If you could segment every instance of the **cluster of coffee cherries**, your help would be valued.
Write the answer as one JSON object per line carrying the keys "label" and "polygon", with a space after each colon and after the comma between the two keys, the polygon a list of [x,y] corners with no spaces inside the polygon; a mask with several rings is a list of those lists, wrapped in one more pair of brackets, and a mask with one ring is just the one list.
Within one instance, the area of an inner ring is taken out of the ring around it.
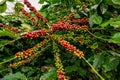
{"label": "cluster of coffee cherries", "polygon": [[24,65],[26,63],[27,63],[33,59],[37,56],[37,54],[33,54],[32,56],[31,54],[31,57],[26,59],[20,60],[20,61],[15,63],[11,63],[9,66],[13,68],[15,68],[19,66]]}
{"label": "cluster of coffee cherries", "polygon": [[54,54],[55,58],[55,64],[58,69],[57,71],[57,75],[59,80],[68,80],[65,75],[64,69],[60,58],[58,57],[60,57],[59,53],[56,53]]}
{"label": "cluster of coffee cherries", "polygon": [[79,58],[83,58],[84,56],[83,52],[78,49],[74,46],[72,45],[67,41],[65,41],[61,36],[58,41],[58,43],[62,45],[62,47],[70,51],[71,52],[73,52],[73,55],[79,57]]}
{"label": "cluster of coffee cherries", "polygon": [[35,24],[36,24],[36,19],[29,14],[31,13],[28,13],[22,6],[21,10],[23,14],[29,18],[30,18],[31,21]]}
{"label": "cluster of coffee cherries", "polygon": [[37,37],[46,35],[46,29],[44,28],[40,30],[31,31],[33,32],[28,32],[27,34],[23,35],[22,36],[23,39],[28,39],[39,38]]}
{"label": "cluster of coffee cherries", "polygon": [[87,25],[79,26],[81,25],[72,24],[67,22],[63,20],[58,21],[56,24],[52,24],[52,30],[53,32],[57,30],[74,30],[83,29],[87,29],[89,27]]}
{"label": "cluster of coffee cherries", "polygon": [[26,5],[29,9],[29,10],[33,11],[38,18],[39,19],[45,23],[47,23],[48,22],[46,18],[45,18],[37,11],[35,7],[31,5],[31,4],[28,0],[24,0],[24,4],[26,4]]}
{"label": "cluster of coffee cherries", "polygon": [[13,32],[15,33],[13,34],[17,34],[18,32],[18,28],[14,28],[7,25],[1,24],[0,22],[0,27],[2,28],[6,28],[12,31]]}
{"label": "cluster of coffee cherries", "polygon": [[72,19],[71,22],[74,23],[79,23],[80,24],[85,23],[89,21],[89,18],[82,18],[80,19]]}
{"label": "cluster of coffee cherries", "polygon": [[18,52],[15,54],[15,58],[19,60],[19,61],[15,63],[11,63],[10,66],[11,67],[15,68],[16,67],[20,66],[26,63],[27,63],[33,59],[38,55],[38,49],[44,45],[47,41],[48,40],[46,40],[42,41],[42,42],[37,44],[33,47],[22,52]]}
{"label": "cluster of coffee cherries", "polygon": [[52,30],[53,32],[57,30],[70,30],[79,29],[80,26],[75,26],[77,25],[73,24],[72,25],[64,21],[59,21],[55,24],[52,24]]}

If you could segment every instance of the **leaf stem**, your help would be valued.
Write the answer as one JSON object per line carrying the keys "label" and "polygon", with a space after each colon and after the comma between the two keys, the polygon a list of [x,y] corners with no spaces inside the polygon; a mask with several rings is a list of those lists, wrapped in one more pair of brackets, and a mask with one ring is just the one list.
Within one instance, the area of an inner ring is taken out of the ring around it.
{"label": "leaf stem", "polygon": [[86,60],[83,56],[83,58],[88,64],[94,72],[96,74],[100,77],[101,80],[105,80],[95,69],[88,61],[89,60]]}
{"label": "leaf stem", "polygon": [[12,58],[0,63],[0,65],[1,65],[8,62],[13,60],[17,58],[15,57]]}
{"label": "leaf stem", "polygon": [[108,42],[108,39],[104,39],[95,35],[88,30],[87,30],[89,34],[90,34],[96,38],[97,38],[106,42],[107,40]]}
{"label": "leaf stem", "polygon": [[6,45],[7,45],[14,42],[19,39],[21,38],[19,36],[19,38],[12,40],[1,46],[0,47],[0,48],[5,46]]}

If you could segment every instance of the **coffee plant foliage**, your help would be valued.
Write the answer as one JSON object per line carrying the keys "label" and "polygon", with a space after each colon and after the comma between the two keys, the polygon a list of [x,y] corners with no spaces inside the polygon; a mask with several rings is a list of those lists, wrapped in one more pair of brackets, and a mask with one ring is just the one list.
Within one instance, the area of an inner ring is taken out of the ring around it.
{"label": "coffee plant foliage", "polygon": [[[120,5],[119,0],[39,0],[39,4],[45,4],[38,11],[28,0],[24,0],[24,3],[16,2],[14,9],[15,13],[11,14],[8,14],[4,16],[0,15],[0,80],[88,80],[119,80],[120,72],[120,33]],[[4,0],[0,2],[0,13],[4,13],[7,8],[6,2],[15,2],[15,0]],[[27,5],[27,9],[23,8]]]}

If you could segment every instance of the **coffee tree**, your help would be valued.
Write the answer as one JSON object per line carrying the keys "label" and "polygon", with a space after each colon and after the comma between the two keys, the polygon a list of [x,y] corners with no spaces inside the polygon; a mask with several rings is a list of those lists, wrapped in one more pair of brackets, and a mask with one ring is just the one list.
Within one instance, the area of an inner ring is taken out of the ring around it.
{"label": "coffee tree", "polygon": [[[120,26],[119,22],[120,18],[119,14],[120,8],[119,0],[89,0],[40,0],[39,3],[41,4],[47,1],[47,4],[43,6],[39,11],[28,1],[30,0],[24,0],[24,4],[17,2],[14,7],[15,13],[10,15],[0,16],[0,55],[0,74],[1,80],[59,80],[87,80],[85,79],[94,80],[118,80],[120,75],[119,70],[120,54]],[[4,0],[0,3],[1,13],[5,11],[5,6],[7,1],[11,1],[14,2],[14,0]],[[23,7],[27,6],[30,11],[29,11]]]}

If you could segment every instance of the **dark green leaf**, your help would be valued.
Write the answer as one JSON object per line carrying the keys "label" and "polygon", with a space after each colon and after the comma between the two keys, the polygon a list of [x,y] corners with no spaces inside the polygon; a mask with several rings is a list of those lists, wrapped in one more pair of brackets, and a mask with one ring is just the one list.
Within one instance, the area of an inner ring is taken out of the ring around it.
{"label": "dark green leaf", "polygon": [[109,6],[103,3],[100,7],[101,13],[103,14],[107,11],[108,7]]}
{"label": "dark green leaf", "polygon": [[8,0],[6,1],[13,2],[14,2],[14,0]]}
{"label": "dark green leaf", "polygon": [[95,57],[93,61],[93,65],[95,69],[96,69],[100,68],[102,63],[104,60],[104,55],[102,53],[98,53],[100,54],[95,55]]}
{"label": "dark green leaf", "polygon": [[22,80],[26,80],[26,76],[23,74],[19,72],[18,72],[14,74],[10,73],[9,75],[3,76],[5,77],[0,80],[20,80],[18,79]]}
{"label": "dark green leaf", "polygon": [[72,72],[73,71],[77,71],[78,67],[75,65],[71,66],[67,66],[65,69],[65,72],[68,73]]}
{"label": "dark green leaf", "polygon": [[116,68],[119,64],[120,59],[118,57],[108,56],[107,55],[105,62],[103,66],[105,70],[105,72],[110,71],[116,69]]}
{"label": "dark green leaf", "polygon": [[51,68],[47,73],[43,74],[40,78],[40,80],[56,80],[57,78],[57,74],[56,73],[57,69],[55,68]]}
{"label": "dark green leaf", "polygon": [[79,67],[81,68],[78,68],[77,72],[82,76],[84,76],[88,73],[87,72],[84,68]]}

